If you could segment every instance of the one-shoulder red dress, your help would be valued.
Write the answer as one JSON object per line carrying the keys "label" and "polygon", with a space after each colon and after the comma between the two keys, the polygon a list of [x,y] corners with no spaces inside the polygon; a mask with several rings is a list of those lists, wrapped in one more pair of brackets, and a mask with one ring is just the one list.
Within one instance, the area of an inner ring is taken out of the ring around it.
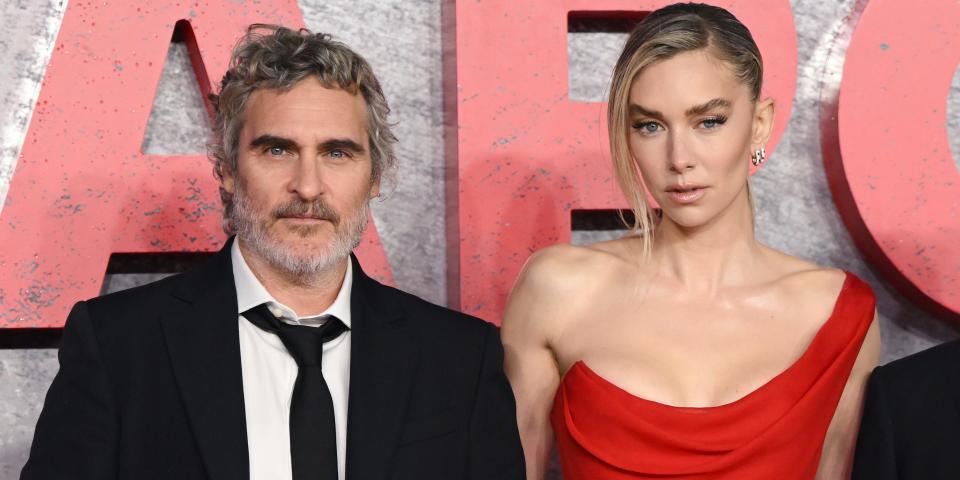
{"label": "one-shoulder red dress", "polygon": [[825,435],[867,331],[874,317],[875,299],[870,286],[848,272],[832,313],[800,358],[787,369],[759,388],[733,403],[707,408],[674,407],[634,396],[599,376],[581,361],[573,364],[560,383],[551,414],[565,480],[621,480],[652,479],[713,480],[719,479],[810,480],[815,476]]}

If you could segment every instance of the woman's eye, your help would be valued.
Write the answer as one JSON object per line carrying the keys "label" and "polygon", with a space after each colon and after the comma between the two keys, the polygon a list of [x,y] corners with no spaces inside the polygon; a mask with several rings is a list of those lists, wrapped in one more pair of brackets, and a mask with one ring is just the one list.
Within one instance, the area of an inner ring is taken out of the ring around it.
{"label": "woman's eye", "polygon": [[647,134],[652,134],[657,132],[661,128],[659,124],[655,122],[641,122],[634,124],[634,128],[642,133]]}
{"label": "woman's eye", "polygon": [[726,117],[714,117],[712,118],[708,118],[701,121],[701,125],[706,129],[713,129],[722,125],[726,122]]}

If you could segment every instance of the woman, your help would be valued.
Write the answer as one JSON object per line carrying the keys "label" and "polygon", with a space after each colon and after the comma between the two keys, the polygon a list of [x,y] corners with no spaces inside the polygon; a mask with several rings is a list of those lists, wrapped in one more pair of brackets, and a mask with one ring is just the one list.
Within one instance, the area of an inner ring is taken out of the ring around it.
{"label": "woman", "polygon": [[[847,479],[859,420],[865,380],[877,361],[880,342],[871,289],[851,274],[815,265],[763,246],[755,239],[748,170],[763,161],[774,118],[773,101],[761,98],[762,60],[750,33],[729,11],[705,5],[677,4],[653,12],[632,32],[614,71],[609,100],[610,143],[617,178],[634,211],[634,235],[585,247],[553,246],[530,258],[511,295],[503,323],[506,368],[518,400],[518,418],[530,479],[542,479],[555,435],[565,479]],[[659,220],[645,201],[647,193],[662,208]]]}

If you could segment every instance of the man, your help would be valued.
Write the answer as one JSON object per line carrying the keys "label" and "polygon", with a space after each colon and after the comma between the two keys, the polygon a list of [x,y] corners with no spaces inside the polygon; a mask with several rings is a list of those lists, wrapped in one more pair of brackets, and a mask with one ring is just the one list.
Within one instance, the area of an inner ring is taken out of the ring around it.
{"label": "man", "polygon": [[389,109],[373,71],[361,56],[325,35],[255,24],[236,48],[219,95],[211,97],[217,111],[212,152],[225,210],[225,231],[235,235],[209,263],[193,271],[146,286],[78,303],[67,320],[60,352],[61,368],[48,393],[22,479],[93,479],[110,478],[355,480],[394,479],[521,479],[524,474],[512,393],[501,368],[502,350],[496,329],[487,323],[433,305],[367,278],[350,252],[358,244],[368,217],[368,201],[379,194],[381,180],[393,165],[392,143],[396,141],[386,120]]}
{"label": "man", "polygon": [[853,480],[960,480],[960,341],[953,341],[876,368],[869,381],[863,417],[855,457]]}

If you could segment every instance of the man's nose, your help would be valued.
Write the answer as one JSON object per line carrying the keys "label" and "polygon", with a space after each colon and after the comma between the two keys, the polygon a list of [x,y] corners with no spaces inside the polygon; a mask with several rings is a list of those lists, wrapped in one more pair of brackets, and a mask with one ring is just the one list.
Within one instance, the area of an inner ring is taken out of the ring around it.
{"label": "man's nose", "polygon": [[322,169],[317,159],[310,156],[301,156],[293,173],[293,177],[290,184],[290,190],[305,200],[312,200],[318,197],[324,193],[325,189],[323,174]]}

